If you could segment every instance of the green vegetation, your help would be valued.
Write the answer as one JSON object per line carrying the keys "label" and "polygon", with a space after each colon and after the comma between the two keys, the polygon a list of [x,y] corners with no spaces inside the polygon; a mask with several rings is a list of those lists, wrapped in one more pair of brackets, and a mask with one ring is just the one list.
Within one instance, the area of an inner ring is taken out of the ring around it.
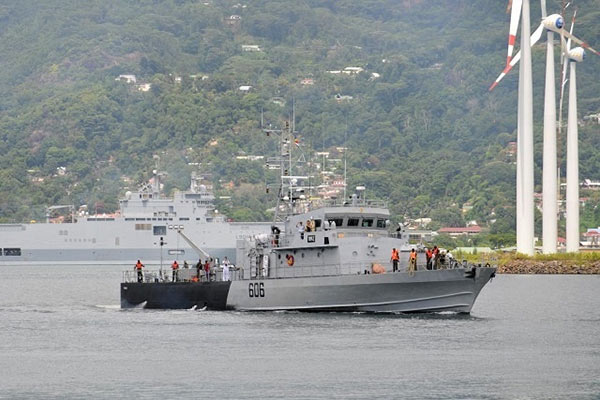
{"label": "green vegetation", "polygon": [[519,253],[495,252],[490,253],[474,254],[458,252],[452,252],[453,256],[458,260],[467,260],[474,263],[488,263],[498,265],[505,265],[516,260],[523,260],[537,262],[559,261],[568,264],[574,264],[585,265],[600,262],[600,251],[585,252],[575,253],[541,254],[537,254],[533,256],[529,256]]}
{"label": "green vegetation", "polygon": [[[0,221],[42,220],[45,206],[53,204],[86,204],[93,210],[110,211],[118,208],[117,199],[127,188],[148,178],[159,154],[162,167],[169,172],[166,189],[185,189],[192,162],[212,173],[218,193],[232,198],[218,204],[219,210],[238,220],[266,220],[273,202],[264,189],[266,174],[261,161],[235,160],[235,155],[273,153],[275,144],[260,131],[261,109],[266,125],[281,126],[291,112],[292,98],[296,103],[296,128],[307,153],[343,145],[347,136],[349,185],[366,184],[368,197],[386,198],[396,220],[432,216],[434,226],[458,226],[472,219],[489,228],[489,236],[477,240],[493,246],[507,245],[514,230],[515,169],[506,145],[515,140],[517,71],[510,74],[492,94],[486,90],[504,65],[508,24],[505,2],[394,0],[307,0],[300,2],[261,0],[251,2],[178,0],[50,1],[5,0],[0,7]],[[578,68],[580,116],[600,111],[598,61],[591,56]],[[599,125],[580,126],[581,177],[600,181]],[[534,47],[537,182],[541,182],[541,134],[544,48]],[[593,44],[600,44],[598,0],[581,0],[576,33]],[[591,194],[582,215],[582,227],[600,226],[599,197]],[[327,73],[347,67],[360,67],[365,70],[357,75]],[[135,74],[136,84],[115,80],[120,74]],[[242,45],[258,45],[262,51],[242,51]],[[548,9],[559,10],[559,1],[549,1]],[[350,100],[336,101],[336,95],[353,96]],[[533,5],[533,22],[539,18],[539,10]],[[57,175],[57,167],[66,167],[66,175]],[[148,91],[137,90],[144,83],[152,85]],[[241,85],[253,86],[247,93],[239,90]],[[465,204],[472,206],[465,215],[461,210]],[[314,85],[300,83],[310,77]]]}

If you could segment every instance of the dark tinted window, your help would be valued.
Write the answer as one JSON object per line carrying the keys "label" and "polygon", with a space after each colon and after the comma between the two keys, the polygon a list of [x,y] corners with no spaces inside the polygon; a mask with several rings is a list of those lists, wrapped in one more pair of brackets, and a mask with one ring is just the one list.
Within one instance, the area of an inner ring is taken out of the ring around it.
{"label": "dark tinted window", "polygon": [[337,227],[341,227],[343,224],[343,218],[329,218],[328,220],[331,226],[334,222],[336,226]]}
{"label": "dark tinted window", "polygon": [[166,235],[166,226],[154,226],[153,229],[153,234],[156,235]]}
{"label": "dark tinted window", "polygon": [[349,218],[348,220],[348,224],[347,224],[350,228],[350,226],[354,226],[355,227],[359,225],[359,219],[357,218]]}
{"label": "dark tinted window", "polygon": [[19,248],[4,248],[4,255],[7,256],[21,256],[21,249]]}
{"label": "dark tinted window", "polygon": [[362,223],[362,227],[372,227],[373,225],[374,220],[371,218],[363,218]]}
{"label": "dark tinted window", "polygon": [[385,228],[386,226],[386,220],[382,219],[378,219],[377,222],[377,228]]}

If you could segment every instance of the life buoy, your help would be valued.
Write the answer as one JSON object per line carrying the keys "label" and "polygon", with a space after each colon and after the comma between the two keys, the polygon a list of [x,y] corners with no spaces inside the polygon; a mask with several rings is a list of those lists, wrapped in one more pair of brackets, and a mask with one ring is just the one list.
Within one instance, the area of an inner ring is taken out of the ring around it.
{"label": "life buoy", "polygon": [[287,255],[286,256],[288,266],[293,266],[294,264],[294,256],[289,254]]}

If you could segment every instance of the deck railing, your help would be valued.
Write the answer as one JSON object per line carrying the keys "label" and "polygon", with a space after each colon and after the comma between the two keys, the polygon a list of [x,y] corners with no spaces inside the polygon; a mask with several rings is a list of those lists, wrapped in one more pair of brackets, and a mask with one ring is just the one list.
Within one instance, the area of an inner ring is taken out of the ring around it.
{"label": "deck railing", "polygon": [[[385,269],[385,273],[392,273],[392,267],[388,260],[380,261],[365,263],[326,264],[307,266],[296,265],[292,266],[287,265],[264,268],[253,266],[247,269],[231,266],[229,270],[229,281],[247,280],[316,277],[368,274],[373,274],[372,270],[373,264],[379,264]],[[142,283],[164,282],[197,282],[224,281],[222,267],[213,267],[207,279],[205,270],[201,270],[198,277],[196,268],[179,269],[174,280],[172,271],[167,269],[157,270],[142,270]],[[138,282],[138,272],[134,270],[123,271],[122,282]],[[468,268],[467,264],[452,260],[452,262],[441,266],[437,269]],[[417,271],[427,271],[425,264],[417,264]],[[401,265],[398,272],[410,272],[408,267]]]}

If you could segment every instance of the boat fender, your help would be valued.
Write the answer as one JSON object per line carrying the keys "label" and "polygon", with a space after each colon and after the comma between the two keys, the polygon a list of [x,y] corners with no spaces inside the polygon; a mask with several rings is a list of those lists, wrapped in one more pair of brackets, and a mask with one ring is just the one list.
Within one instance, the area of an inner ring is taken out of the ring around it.
{"label": "boat fender", "polygon": [[294,256],[290,254],[286,255],[286,257],[288,266],[293,266],[294,264]]}

